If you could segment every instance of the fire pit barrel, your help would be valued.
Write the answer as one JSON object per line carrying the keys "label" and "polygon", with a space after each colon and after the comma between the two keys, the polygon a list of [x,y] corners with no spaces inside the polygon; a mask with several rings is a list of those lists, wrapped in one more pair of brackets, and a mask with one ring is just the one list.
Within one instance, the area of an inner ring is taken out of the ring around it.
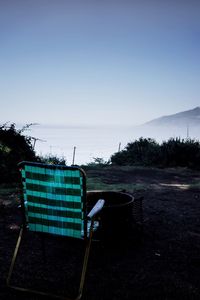
{"label": "fire pit barrel", "polygon": [[100,216],[100,235],[107,237],[112,237],[120,235],[125,235],[131,226],[133,216],[132,214],[134,198],[131,194],[123,192],[109,191],[87,191],[87,198],[88,212],[92,206],[100,199],[105,199],[105,204]]}

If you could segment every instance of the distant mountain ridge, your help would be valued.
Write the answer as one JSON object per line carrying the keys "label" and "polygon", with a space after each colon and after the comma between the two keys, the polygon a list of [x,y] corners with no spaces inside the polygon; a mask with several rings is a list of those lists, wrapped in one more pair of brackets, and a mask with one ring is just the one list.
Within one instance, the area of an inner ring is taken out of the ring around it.
{"label": "distant mountain ridge", "polygon": [[157,118],[145,123],[144,125],[151,126],[161,126],[159,127],[166,126],[176,126],[180,127],[184,126],[200,126],[200,107],[196,107],[196,108],[189,110],[185,111],[170,115],[159,117],[161,118]]}

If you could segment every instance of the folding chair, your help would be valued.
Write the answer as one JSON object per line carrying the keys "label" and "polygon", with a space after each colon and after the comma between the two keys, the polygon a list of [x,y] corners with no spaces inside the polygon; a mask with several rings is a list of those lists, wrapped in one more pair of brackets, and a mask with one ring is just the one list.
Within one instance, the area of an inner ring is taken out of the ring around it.
{"label": "folding chair", "polygon": [[90,249],[91,242],[95,221],[95,217],[103,207],[105,201],[101,198],[87,216],[86,210],[86,176],[83,170],[78,167],[70,167],[58,165],[51,165],[26,161],[19,164],[22,177],[23,189],[23,195],[21,204],[23,213],[23,224],[20,230],[10,267],[7,279],[7,285],[12,288],[22,291],[26,291],[48,296],[64,299],[70,299],[65,297],[51,294],[33,289],[25,288],[13,285],[10,282],[21,241],[24,233],[28,230],[44,234],[49,234],[80,239],[84,239],[86,243],[85,253],[79,287],[76,299],[82,298],[84,284]]}

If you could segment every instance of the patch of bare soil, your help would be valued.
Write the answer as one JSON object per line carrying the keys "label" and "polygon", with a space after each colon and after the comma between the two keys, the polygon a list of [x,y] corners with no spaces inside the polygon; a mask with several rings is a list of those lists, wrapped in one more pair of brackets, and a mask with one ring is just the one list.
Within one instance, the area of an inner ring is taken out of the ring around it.
{"label": "patch of bare soil", "polygon": [[[84,299],[91,300],[104,300],[111,299],[115,300],[132,299],[200,299],[200,192],[199,188],[191,188],[190,184],[200,183],[200,173],[187,170],[180,170],[141,169],[137,168],[126,170],[114,168],[106,168],[106,169],[87,171],[88,175],[93,177],[98,176],[106,183],[112,184],[117,182],[134,184],[138,182],[145,184],[145,188],[138,191],[133,189],[132,192],[136,198],[143,196],[144,220],[143,234],[131,227],[127,233],[119,232],[118,239],[113,240],[111,235],[105,242],[93,242],[92,246],[84,295]],[[30,233],[23,241],[19,259],[12,280],[17,283],[40,288],[62,294],[74,295],[78,282],[78,272],[80,274],[83,245],[76,241],[60,240],[54,237],[45,239],[46,263],[43,257],[40,237]],[[19,230],[19,225],[21,221],[21,216],[16,202],[10,201],[9,197],[1,198],[0,205],[0,299],[44,299],[44,297],[35,296],[11,290],[6,287],[6,277]]]}

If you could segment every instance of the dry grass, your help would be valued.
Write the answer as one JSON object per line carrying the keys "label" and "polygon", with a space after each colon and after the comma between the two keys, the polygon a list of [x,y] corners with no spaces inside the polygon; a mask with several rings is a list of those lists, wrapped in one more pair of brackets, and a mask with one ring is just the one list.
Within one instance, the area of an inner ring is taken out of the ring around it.
{"label": "dry grass", "polygon": [[[134,231],[127,237],[120,235],[114,242],[111,235],[109,245],[93,244],[91,254],[85,294],[85,300],[123,300],[142,299],[168,300],[185,299],[189,300],[200,299],[200,219],[199,215],[200,205],[200,174],[186,169],[166,169],[168,170],[127,167],[123,168],[108,167],[97,169],[86,169],[89,189],[120,190],[126,189],[136,197],[144,196],[144,233],[140,240]],[[3,191],[1,199],[13,200],[6,204],[0,215],[0,264],[1,268],[0,277],[0,299],[22,299],[45,299],[13,292],[6,289],[5,280],[17,236],[20,219],[16,201],[9,192]],[[43,273],[39,245],[36,239],[36,244],[32,243],[31,254],[33,258],[39,261],[39,271],[35,272],[38,264],[32,263],[28,269],[30,261],[25,251],[24,258],[28,264],[25,268],[29,275],[33,276],[30,282],[32,284],[45,281],[46,285],[55,290],[60,293],[64,282],[59,274],[60,270],[68,270],[66,265],[68,254],[74,252],[69,247],[59,250],[60,244],[51,240],[47,241],[47,247],[52,263],[52,277],[48,274]],[[68,276],[73,276],[72,269],[75,267],[70,262]],[[16,274],[18,278],[25,273],[20,272]],[[36,272],[39,279],[33,279]],[[33,253],[34,246],[39,249]],[[71,287],[74,281],[72,277],[70,283]]]}

